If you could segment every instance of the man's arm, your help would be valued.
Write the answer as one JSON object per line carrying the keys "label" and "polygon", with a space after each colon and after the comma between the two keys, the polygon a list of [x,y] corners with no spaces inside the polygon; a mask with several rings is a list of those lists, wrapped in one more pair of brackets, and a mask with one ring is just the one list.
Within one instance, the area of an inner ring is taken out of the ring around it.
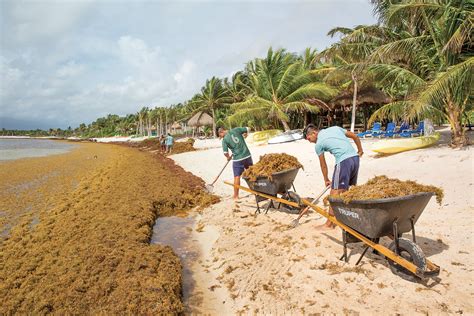
{"label": "man's arm", "polygon": [[345,134],[346,137],[353,139],[358,149],[359,158],[360,156],[361,158],[363,154],[363,150],[360,139],[357,135],[349,131],[348,130]]}
{"label": "man's arm", "polygon": [[223,140],[222,143],[223,151],[224,155],[227,159],[228,161],[231,160],[232,156],[229,154],[228,149],[227,143]]}
{"label": "man's arm", "polygon": [[325,186],[331,185],[331,182],[328,177],[328,169],[324,154],[325,153],[323,153],[319,155],[319,157],[320,165],[324,180],[325,184]]}

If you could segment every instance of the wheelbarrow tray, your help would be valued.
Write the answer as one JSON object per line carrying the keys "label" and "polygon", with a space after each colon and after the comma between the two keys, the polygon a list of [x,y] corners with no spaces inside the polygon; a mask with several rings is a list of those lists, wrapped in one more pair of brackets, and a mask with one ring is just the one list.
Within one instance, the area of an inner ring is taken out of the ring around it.
{"label": "wheelbarrow tray", "polygon": [[353,200],[346,204],[342,199],[329,197],[329,201],[334,211],[334,214],[337,220],[364,235],[370,238],[377,238],[393,234],[393,222],[397,223],[399,234],[408,232],[412,229],[411,218],[414,225],[430,200],[434,193],[430,192],[427,193],[421,193],[400,197],[369,200]]}
{"label": "wheelbarrow tray", "polygon": [[271,179],[266,177],[259,177],[254,181],[252,181],[248,178],[244,178],[248,185],[250,189],[258,192],[263,193],[270,195],[276,196],[278,194],[282,194],[287,192],[292,186],[298,172],[299,168],[285,170],[272,174]]}

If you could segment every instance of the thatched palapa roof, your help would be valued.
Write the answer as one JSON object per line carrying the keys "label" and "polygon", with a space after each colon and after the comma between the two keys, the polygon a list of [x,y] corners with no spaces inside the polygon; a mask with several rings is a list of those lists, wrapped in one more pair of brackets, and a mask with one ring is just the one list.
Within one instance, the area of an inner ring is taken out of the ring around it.
{"label": "thatched palapa roof", "polygon": [[[366,105],[372,105],[385,104],[391,102],[390,97],[380,90],[374,87],[364,87],[358,91],[357,96],[357,106]],[[353,91],[345,91],[340,94],[330,101],[330,104],[334,110],[334,108],[343,107],[348,107],[352,106],[353,95]]]}
{"label": "thatched palapa roof", "polygon": [[180,123],[176,122],[174,122],[171,127],[171,128],[176,129],[181,129],[182,127]]}
{"label": "thatched palapa roof", "polygon": [[209,125],[211,125],[213,124],[213,120],[211,116],[208,114],[204,112],[200,111],[201,112],[197,112],[188,122],[188,126],[197,127]]}

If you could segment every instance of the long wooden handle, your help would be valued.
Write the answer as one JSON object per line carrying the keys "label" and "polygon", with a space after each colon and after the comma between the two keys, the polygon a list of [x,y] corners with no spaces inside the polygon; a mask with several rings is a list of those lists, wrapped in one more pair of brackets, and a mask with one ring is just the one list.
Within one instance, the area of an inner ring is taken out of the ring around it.
{"label": "long wooden handle", "polygon": [[[321,192],[319,196],[318,196],[309,203],[312,204],[313,204],[319,200],[322,196],[323,195],[330,189],[330,185],[329,185]],[[308,205],[306,208],[301,211],[297,219],[296,220],[297,223],[305,213],[309,210],[310,206]]]}
{"label": "long wooden handle", "polygon": [[226,163],[219,173],[215,179],[211,184],[211,185],[215,185],[214,184],[218,179],[222,173],[225,169],[229,162],[231,161],[232,157],[232,155],[229,160],[228,159]]}

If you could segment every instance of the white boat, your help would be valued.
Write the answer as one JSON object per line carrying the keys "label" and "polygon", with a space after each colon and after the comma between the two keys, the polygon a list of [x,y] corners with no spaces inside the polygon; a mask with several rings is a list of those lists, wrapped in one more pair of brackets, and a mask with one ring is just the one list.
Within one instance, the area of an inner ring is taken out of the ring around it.
{"label": "white boat", "polygon": [[282,133],[268,140],[268,144],[275,144],[289,142],[295,141],[303,138],[303,134],[302,130],[298,129],[296,130],[292,130],[285,132]]}

